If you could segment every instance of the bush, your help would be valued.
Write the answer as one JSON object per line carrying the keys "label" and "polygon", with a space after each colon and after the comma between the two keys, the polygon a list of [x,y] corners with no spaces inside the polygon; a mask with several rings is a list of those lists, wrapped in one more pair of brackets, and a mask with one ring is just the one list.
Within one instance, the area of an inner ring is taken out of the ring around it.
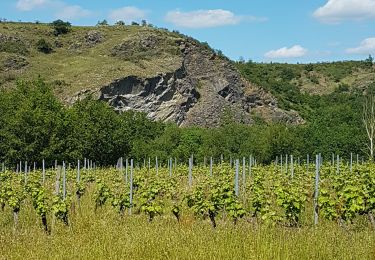
{"label": "bush", "polygon": [[37,50],[43,53],[48,54],[52,52],[53,50],[52,45],[44,39],[39,39],[37,43],[36,42],[36,46]]}
{"label": "bush", "polygon": [[98,20],[97,26],[108,26],[109,25],[107,20],[103,19],[105,20],[99,21]]}
{"label": "bush", "polygon": [[120,20],[116,22],[115,25],[120,26],[125,26],[125,22],[121,20]]}
{"label": "bush", "polygon": [[55,21],[54,21],[50,24],[53,26],[54,30],[54,35],[57,36],[63,34],[67,34],[71,29],[71,23],[62,21],[63,20],[57,20]]}

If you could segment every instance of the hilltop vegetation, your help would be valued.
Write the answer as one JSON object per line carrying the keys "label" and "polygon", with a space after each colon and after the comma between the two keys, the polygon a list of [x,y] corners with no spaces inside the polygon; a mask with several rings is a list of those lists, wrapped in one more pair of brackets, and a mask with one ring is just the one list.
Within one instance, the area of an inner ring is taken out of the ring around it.
{"label": "hilltop vegetation", "polygon": [[[109,26],[83,27],[73,26],[66,32],[60,28],[57,32],[55,27],[48,24],[16,23],[0,23],[0,50],[1,54],[0,67],[0,85],[4,87],[13,86],[16,79],[20,77],[31,80],[40,74],[49,83],[55,87],[55,92],[60,96],[65,97],[83,89],[88,89],[108,84],[115,79],[129,75],[144,76],[153,76],[159,73],[170,71],[178,66],[179,60],[177,54],[177,48],[173,46],[173,42],[181,38],[179,34],[164,31],[145,26]],[[160,39],[157,48],[144,50],[135,43],[141,37],[145,39],[154,37]],[[124,41],[130,48],[127,53],[121,53],[120,49]],[[47,52],[40,51],[41,42],[51,50]]]}

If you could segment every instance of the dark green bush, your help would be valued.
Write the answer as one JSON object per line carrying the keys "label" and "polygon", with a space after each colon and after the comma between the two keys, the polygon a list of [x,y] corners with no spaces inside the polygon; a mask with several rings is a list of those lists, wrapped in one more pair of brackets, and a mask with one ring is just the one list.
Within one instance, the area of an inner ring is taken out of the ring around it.
{"label": "dark green bush", "polygon": [[51,24],[54,29],[54,35],[57,36],[63,34],[67,34],[71,29],[71,23],[62,21],[63,20],[56,20],[51,23]]}
{"label": "dark green bush", "polygon": [[52,45],[44,39],[39,39],[37,43],[36,42],[36,46],[37,50],[43,53],[48,54],[52,52],[53,50]]}

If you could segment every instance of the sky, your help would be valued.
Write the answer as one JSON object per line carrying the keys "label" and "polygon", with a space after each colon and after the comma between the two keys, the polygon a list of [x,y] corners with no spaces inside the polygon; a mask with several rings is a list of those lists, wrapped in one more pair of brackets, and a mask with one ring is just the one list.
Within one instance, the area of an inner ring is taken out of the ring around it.
{"label": "sky", "polygon": [[193,37],[203,42],[208,42],[211,47],[222,51],[225,55],[234,60],[244,59],[260,62],[277,62],[300,63],[345,60],[362,60],[367,58],[369,54],[375,56],[375,0],[224,0],[127,0],[92,0],[88,1],[56,0],[0,0],[0,18],[15,21],[32,21],[50,22],[57,19],[68,21],[75,25],[96,25],[99,20],[107,20],[111,25],[120,19],[128,24],[132,21],[146,20],[156,26],[176,30]]}

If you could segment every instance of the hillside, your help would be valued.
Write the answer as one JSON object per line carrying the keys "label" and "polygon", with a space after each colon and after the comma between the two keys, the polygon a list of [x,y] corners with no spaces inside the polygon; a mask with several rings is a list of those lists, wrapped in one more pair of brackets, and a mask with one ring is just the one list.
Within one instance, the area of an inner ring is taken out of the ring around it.
{"label": "hillside", "polygon": [[[207,127],[218,126],[226,118],[250,124],[259,119],[268,122],[284,122],[298,124],[310,119],[312,111],[316,110],[311,103],[311,97],[329,95],[338,91],[343,92],[364,91],[375,82],[375,75],[372,61],[354,61],[312,64],[290,64],[242,62],[233,63],[219,52],[211,49],[207,44],[181,34],[147,26],[114,26],[72,27],[68,33],[55,36],[53,26],[46,24],[18,23],[0,23],[0,87],[4,89],[13,87],[17,79],[35,79],[38,75],[54,87],[55,94],[68,105],[89,95],[107,102],[118,111],[134,110],[144,112],[153,120],[172,121],[181,126],[197,125]],[[37,49],[39,40],[44,40],[52,49],[46,54]]]}
{"label": "hillside", "polygon": [[[237,122],[252,123],[256,117],[269,121],[299,123],[303,121],[296,112],[280,110],[276,99],[261,88],[250,83],[242,78],[233,63],[204,44],[178,33],[146,26],[118,26],[72,27],[69,33],[55,36],[51,25],[24,23],[0,23],[0,85],[4,88],[12,87],[17,79],[33,79],[39,75],[54,87],[56,95],[69,104],[90,95],[107,102],[117,110],[124,111],[131,109],[147,113],[148,117],[155,120],[171,121],[183,126],[196,125],[208,127],[218,125],[228,115]],[[37,50],[37,44],[42,38],[53,50],[47,54]]]}
{"label": "hillside", "polygon": [[363,61],[348,61],[324,63],[306,64],[292,64],[270,63],[269,64],[249,62],[237,62],[236,65],[243,77],[255,85],[260,86],[275,97],[278,101],[279,107],[286,110],[295,110],[307,121],[311,122],[318,119],[312,117],[317,117],[323,113],[327,115],[329,111],[340,110],[345,106],[354,107],[360,110],[362,105],[358,106],[362,96],[367,93],[375,94],[375,69],[372,56]]}

